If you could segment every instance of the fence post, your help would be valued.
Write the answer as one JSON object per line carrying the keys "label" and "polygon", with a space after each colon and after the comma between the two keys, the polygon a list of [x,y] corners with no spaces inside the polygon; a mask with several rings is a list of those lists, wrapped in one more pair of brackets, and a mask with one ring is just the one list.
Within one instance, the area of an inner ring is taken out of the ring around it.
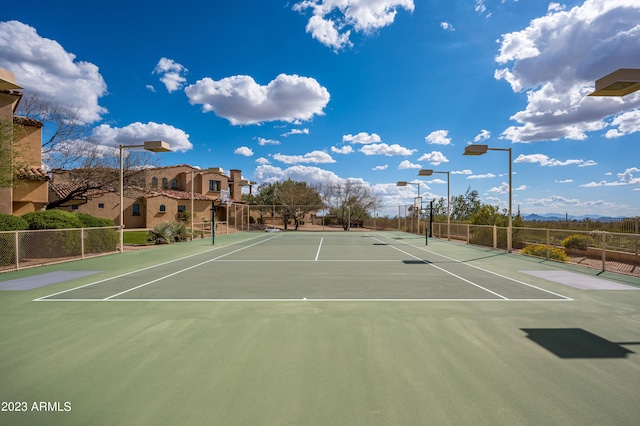
{"label": "fence post", "polygon": [[497,249],[497,227],[494,223],[493,228],[493,248],[494,250]]}
{"label": "fence post", "polygon": [[607,232],[603,230],[602,235],[601,241],[602,247],[602,271],[604,272],[606,269],[606,236]]}
{"label": "fence post", "polygon": [[470,244],[470,225],[468,224],[466,224],[466,241],[467,245]]}
{"label": "fence post", "polygon": [[549,229],[546,229],[546,249],[547,247],[546,254],[546,259],[549,260],[550,258],[550,234]]}
{"label": "fence post", "polygon": [[85,257],[84,238],[84,234],[85,230],[84,228],[80,228],[80,238],[81,258],[83,258]]}
{"label": "fence post", "polygon": [[20,251],[19,244],[19,239],[18,235],[19,231],[15,231],[14,238],[15,244],[15,252],[16,266],[16,270],[20,269],[19,268],[19,255]]}

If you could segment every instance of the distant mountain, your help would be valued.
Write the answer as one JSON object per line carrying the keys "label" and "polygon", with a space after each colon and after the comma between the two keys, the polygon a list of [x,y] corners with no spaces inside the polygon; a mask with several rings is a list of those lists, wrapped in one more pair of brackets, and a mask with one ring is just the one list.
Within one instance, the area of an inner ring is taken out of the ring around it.
{"label": "distant mountain", "polygon": [[567,220],[572,221],[582,221],[587,219],[600,221],[601,222],[605,222],[618,221],[625,218],[623,216],[615,217],[611,217],[599,215],[588,215],[576,216],[554,213],[549,213],[545,214],[533,214],[523,215],[523,219],[526,221],[563,221]]}

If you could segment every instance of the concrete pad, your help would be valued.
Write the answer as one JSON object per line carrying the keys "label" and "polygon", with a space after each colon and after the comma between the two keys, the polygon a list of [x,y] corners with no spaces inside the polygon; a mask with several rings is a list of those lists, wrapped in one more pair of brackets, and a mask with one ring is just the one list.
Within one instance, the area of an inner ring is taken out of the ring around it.
{"label": "concrete pad", "polygon": [[640,288],[590,276],[566,271],[520,271],[527,274],[565,285],[575,288],[587,290],[640,290]]}

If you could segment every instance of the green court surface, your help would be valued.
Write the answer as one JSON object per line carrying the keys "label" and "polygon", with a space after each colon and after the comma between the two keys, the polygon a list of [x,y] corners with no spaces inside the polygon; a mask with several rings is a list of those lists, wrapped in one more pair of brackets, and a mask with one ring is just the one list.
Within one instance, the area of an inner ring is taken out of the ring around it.
{"label": "green court surface", "polygon": [[216,245],[201,240],[14,272],[0,275],[0,424],[51,425],[89,424],[342,425],[636,425],[640,414],[640,280],[438,239],[428,240],[401,232],[324,232],[240,233],[216,237]]}

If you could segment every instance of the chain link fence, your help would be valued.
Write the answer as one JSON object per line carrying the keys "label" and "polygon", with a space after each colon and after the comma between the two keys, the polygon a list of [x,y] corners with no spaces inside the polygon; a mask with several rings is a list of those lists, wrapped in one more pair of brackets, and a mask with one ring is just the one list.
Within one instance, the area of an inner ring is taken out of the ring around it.
{"label": "chain link fence", "polygon": [[15,270],[55,263],[114,253],[118,252],[118,235],[119,227],[98,227],[90,228],[52,230],[0,231],[0,272]]}

